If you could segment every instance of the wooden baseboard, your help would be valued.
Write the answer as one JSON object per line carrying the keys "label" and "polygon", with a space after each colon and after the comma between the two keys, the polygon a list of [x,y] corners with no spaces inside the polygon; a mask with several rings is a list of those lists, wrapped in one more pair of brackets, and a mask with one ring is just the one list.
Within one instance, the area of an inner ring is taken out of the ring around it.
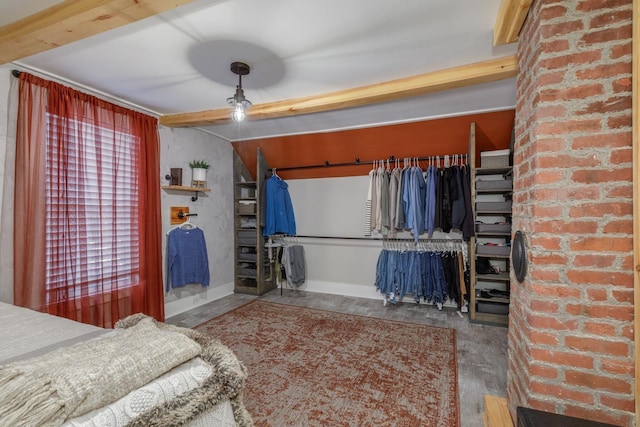
{"label": "wooden baseboard", "polygon": [[498,397],[489,395],[485,395],[485,401],[484,422],[485,427],[514,427],[508,408],[506,398]]}

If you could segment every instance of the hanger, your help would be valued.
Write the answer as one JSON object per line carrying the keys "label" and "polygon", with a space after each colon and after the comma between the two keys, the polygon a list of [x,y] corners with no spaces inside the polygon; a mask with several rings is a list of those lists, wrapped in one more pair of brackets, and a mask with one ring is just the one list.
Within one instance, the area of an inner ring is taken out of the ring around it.
{"label": "hanger", "polygon": [[183,223],[179,225],[179,229],[180,228],[184,230],[188,230],[192,229],[197,228],[197,226],[191,222],[190,218],[191,217],[187,216],[187,220]]}

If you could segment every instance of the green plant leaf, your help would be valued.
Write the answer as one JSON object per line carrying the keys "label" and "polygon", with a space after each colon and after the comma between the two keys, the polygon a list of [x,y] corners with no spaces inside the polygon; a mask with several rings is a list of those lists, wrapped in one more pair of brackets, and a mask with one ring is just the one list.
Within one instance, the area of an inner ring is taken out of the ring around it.
{"label": "green plant leaf", "polygon": [[208,169],[210,167],[209,163],[205,160],[193,160],[189,162],[189,167],[193,169],[194,168]]}

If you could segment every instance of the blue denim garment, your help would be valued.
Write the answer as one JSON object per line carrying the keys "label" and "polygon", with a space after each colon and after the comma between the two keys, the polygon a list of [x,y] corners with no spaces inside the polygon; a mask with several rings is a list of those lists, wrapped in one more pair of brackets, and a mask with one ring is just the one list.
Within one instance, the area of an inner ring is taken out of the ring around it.
{"label": "blue denim garment", "polygon": [[395,278],[397,267],[397,261],[398,251],[388,251],[387,260],[387,264],[385,270],[385,274],[384,278],[386,285],[387,290],[386,295],[388,298],[395,291],[396,287]]}
{"label": "blue denim garment", "polygon": [[421,297],[427,302],[443,304],[448,298],[448,288],[442,260],[443,253],[437,252],[428,252],[412,250],[408,251],[399,251],[382,249],[377,260],[375,283],[377,290],[388,298],[391,303],[395,303],[406,295],[413,295],[415,302],[419,301]]}
{"label": "blue denim garment", "polygon": [[384,294],[387,294],[385,281],[386,275],[386,270],[388,254],[388,250],[382,250],[379,255],[376,268],[376,274],[375,285],[378,291]]}
{"label": "blue denim garment", "polygon": [[426,185],[422,170],[418,167],[411,168],[410,195],[410,201],[409,205],[410,213],[407,220],[407,228],[411,229],[415,242],[417,242],[420,234],[424,233],[425,229],[425,222],[424,220],[425,212],[424,208],[425,204],[425,195]]}
{"label": "blue denim garment", "polygon": [[430,255],[433,277],[434,288],[433,299],[434,303],[442,303],[445,301],[447,293],[447,286],[446,281],[444,275],[444,270],[442,264],[441,255],[435,252],[431,252]]}
{"label": "blue denim garment", "polygon": [[413,222],[413,213],[410,208],[411,198],[411,183],[412,177],[411,168],[407,168],[403,171],[403,175],[402,184],[403,190],[402,194],[404,217],[404,223],[403,225],[406,230],[411,228],[410,224]]}
{"label": "blue denim garment", "polygon": [[425,229],[429,236],[432,236],[435,226],[436,193],[436,189],[438,185],[438,170],[432,165],[428,168],[427,175],[427,191],[425,197]]}

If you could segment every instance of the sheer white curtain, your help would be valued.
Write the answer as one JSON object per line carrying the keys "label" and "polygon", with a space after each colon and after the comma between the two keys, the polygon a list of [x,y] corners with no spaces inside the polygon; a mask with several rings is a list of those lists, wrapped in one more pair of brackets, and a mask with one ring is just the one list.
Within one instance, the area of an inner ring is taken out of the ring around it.
{"label": "sheer white curtain", "polygon": [[13,215],[15,158],[18,93],[18,79],[12,76],[9,68],[5,67],[0,70],[0,78],[5,81],[10,80],[8,93],[2,90],[3,84],[0,84],[0,100],[7,94],[6,115],[0,118],[0,272],[0,301],[13,304]]}

